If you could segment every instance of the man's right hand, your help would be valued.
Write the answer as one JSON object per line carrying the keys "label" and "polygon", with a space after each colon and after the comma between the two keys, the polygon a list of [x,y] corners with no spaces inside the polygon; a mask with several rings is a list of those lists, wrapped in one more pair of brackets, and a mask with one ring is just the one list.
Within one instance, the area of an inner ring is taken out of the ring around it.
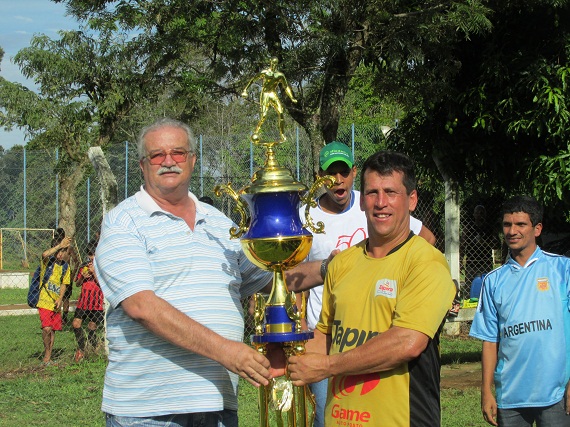
{"label": "man's right hand", "polygon": [[228,341],[228,345],[220,349],[221,355],[219,362],[227,369],[235,373],[256,387],[263,385],[268,385],[271,377],[270,370],[270,362],[266,357],[246,344],[240,342]]}
{"label": "man's right hand", "polygon": [[307,353],[297,356],[289,356],[287,368],[289,376],[295,386],[301,386],[312,383],[318,382],[330,376],[329,365],[329,356],[324,354],[312,353]]}

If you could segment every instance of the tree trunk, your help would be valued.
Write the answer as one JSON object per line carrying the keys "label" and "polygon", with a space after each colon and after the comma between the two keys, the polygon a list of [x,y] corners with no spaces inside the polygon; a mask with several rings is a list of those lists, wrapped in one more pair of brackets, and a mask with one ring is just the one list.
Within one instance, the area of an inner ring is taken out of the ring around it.
{"label": "tree trunk", "polygon": [[325,146],[325,140],[323,139],[323,135],[319,127],[320,122],[318,117],[314,117],[310,122],[306,124],[305,130],[307,133],[311,146],[311,159],[308,163],[312,165],[313,173],[313,180],[315,180],[317,175],[320,168],[319,161],[319,156],[320,150]]}
{"label": "tree trunk", "polygon": [[[331,142],[337,138],[340,115],[340,107],[343,103],[349,88],[350,81],[361,60],[361,53],[359,49],[353,49],[349,52],[339,51],[327,66],[327,73],[320,92],[319,100],[315,103],[311,112],[307,102],[301,111],[287,103],[289,113],[306,131],[312,146],[312,163],[314,175],[319,172],[319,152],[324,145]],[[363,42],[358,38],[353,43],[359,45]]]}
{"label": "tree trunk", "polygon": [[94,147],[90,147],[88,151],[88,156],[97,173],[97,175],[101,185],[101,199],[103,207],[103,215],[114,207],[115,207],[118,202],[118,186],[115,178],[101,148],[101,147],[96,146]]}
{"label": "tree trunk", "polygon": [[64,174],[60,172],[59,177],[60,192],[59,195],[60,217],[58,226],[64,229],[67,236],[73,237],[76,232],[76,226],[75,221],[77,209],[77,204],[76,191],[78,184],[82,179],[85,171],[85,166],[83,162],[79,164],[76,164],[75,168],[69,173]]}

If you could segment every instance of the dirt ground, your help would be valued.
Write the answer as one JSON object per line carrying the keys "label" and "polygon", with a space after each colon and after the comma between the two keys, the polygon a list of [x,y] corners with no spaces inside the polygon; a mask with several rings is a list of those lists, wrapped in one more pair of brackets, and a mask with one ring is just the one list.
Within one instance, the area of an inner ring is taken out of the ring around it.
{"label": "dirt ground", "polygon": [[481,365],[479,361],[474,363],[468,363],[449,365],[443,365],[441,369],[441,389],[459,389],[461,390],[469,388],[479,388],[481,384]]}

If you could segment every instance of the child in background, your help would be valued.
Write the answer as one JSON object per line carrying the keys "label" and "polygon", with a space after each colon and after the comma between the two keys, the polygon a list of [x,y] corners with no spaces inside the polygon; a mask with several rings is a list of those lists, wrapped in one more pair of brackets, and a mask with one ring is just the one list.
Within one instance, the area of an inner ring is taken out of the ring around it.
{"label": "child in background", "polygon": [[55,337],[55,331],[62,331],[62,323],[61,310],[63,303],[64,294],[67,287],[71,286],[71,276],[69,267],[66,261],[71,241],[70,237],[66,237],[59,240],[54,238],[51,244],[51,248],[46,250],[42,254],[40,277],[41,279],[39,299],[37,305],[42,331],[42,338],[44,346],[44,351],[43,364],[47,365],[52,363],[51,358]]}
{"label": "child in background", "polygon": [[87,249],[88,261],[79,268],[76,279],[76,286],[81,287],[81,291],[72,325],[73,326],[78,348],[75,354],[75,362],[79,362],[84,358],[86,344],[85,335],[82,328],[82,324],[84,320],[88,320],[87,328],[88,330],[88,340],[93,350],[98,346],[97,329],[102,322],[104,313],[104,297],[96,278],[93,263],[96,246],[96,242],[90,242]]}

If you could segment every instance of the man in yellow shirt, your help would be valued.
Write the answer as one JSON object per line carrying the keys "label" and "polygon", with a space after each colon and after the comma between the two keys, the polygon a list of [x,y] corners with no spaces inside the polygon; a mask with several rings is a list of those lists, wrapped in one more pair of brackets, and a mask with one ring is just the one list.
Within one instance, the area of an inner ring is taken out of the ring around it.
{"label": "man in yellow shirt", "polygon": [[360,206],[367,218],[368,238],[360,243],[341,252],[331,261],[325,278],[322,310],[314,341],[324,343],[319,352],[289,357],[288,370],[295,385],[303,385],[329,378],[324,425],[332,426],[353,424],[378,427],[387,426],[440,426],[439,359],[439,331],[455,294],[455,288],[444,255],[423,239],[410,232],[410,212],[414,210],[417,202],[416,179],[412,161],[402,153],[378,152],[367,159],[362,168]]}

